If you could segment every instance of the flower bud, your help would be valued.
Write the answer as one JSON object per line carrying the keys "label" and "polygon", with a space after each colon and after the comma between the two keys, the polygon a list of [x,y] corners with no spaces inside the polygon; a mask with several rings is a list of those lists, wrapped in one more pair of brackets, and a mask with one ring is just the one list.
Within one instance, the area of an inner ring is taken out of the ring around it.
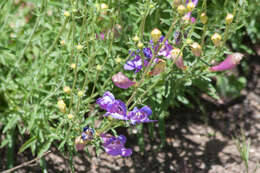
{"label": "flower bud", "polygon": [[63,13],[65,17],[69,17],[70,16],[70,12],[66,11],[63,12],[65,13]]}
{"label": "flower bud", "polygon": [[195,4],[194,3],[190,1],[187,5],[187,9],[190,13],[195,7]]}
{"label": "flower bud", "polygon": [[72,114],[68,114],[67,117],[69,119],[73,119],[74,117],[74,115]]}
{"label": "flower bud", "polygon": [[183,15],[186,11],[186,9],[184,5],[179,5],[177,9],[178,13],[181,15]]}
{"label": "flower bud", "polygon": [[86,144],[86,140],[85,142],[81,137],[82,136],[80,136],[76,138],[75,141],[75,146],[77,151],[82,150],[84,150]]}
{"label": "flower bud", "polygon": [[154,8],[154,5],[152,4],[150,4],[149,8],[150,6],[150,9]]}
{"label": "flower bud", "polygon": [[100,5],[100,9],[103,10],[107,10],[108,9],[108,5],[104,3],[101,3]]}
{"label": "flower bud", "polygon": [[79,97],[81,97],[85,94],[84,93],[83,91],[78,91],[78,93],[77,93]]}
{"label": "flower bud", "polygon": [[66,105],[63,100],[59,100],[57,104],[58,107],[62,113],[65,113],[66,111]]}
{"label": "flower bud", "polygon": [[200,15],[200,19],[203,24],[206,24],[208,20],[208,18],[206,14],[207,13],[203,13]]}
{"label": "flower bud", "polygon": [[115,85],[120,88],[125,89],[129,88],[130,87],[136,83],[137,82],[134,82],[132,81],[121,72],[118,72],[118,73],[112,76],[112,80]]}
{"label": "flower bud", "polygon": [[99,72],[100,71],[102,70],[102,66],[101,65],[97,65],[96,68]]}
{"label": "flower bud", "polygon": [[191,46],[191,50],[194,55],[198,57],[201,55],[202,51],[202,49],[200,45],[196,42],[194,42]]}
{"label": "flower bud", "polygon": [[231,24],[233,20],[234,16],[233,15],[229,13],[229,15],[228,13],[225,19],[227,25]]}
{"label": "flower bud", "polygon": [[152,30],[151,35],[152,39],[155,43],[159,41],[158,40],[160,39],[162,33],[161,32],[159,29],[156,28]]}
{"label": "flower bud", "polygon": [[171,52],[172,58],[173,59],[177,58],[179,56],[180,57],[184,56],[183,55],[180,49],[178,48],[173,48]]}
{"label": "flower bud", "polygon": [[116,63],[120,63],[122,61],[121,58],[118,57],[115,59]]}
{"label": "flower bud", "polygon": [[212,35],[211,38],[211,39],[215,46],[220,46],[222,37],[220,37],[222,36],[217,33],[216,33]]}
{"label": "flower bud", "polygon": [[166,65],[166,61],[165,61],[161,59],[159,59],[157,63],[154,67],[149,73],[150,76],[155,76],[165,71]]}
{"label": "flower bud", "polygon": [[139,49],[143,48],[143,44],[144,43],[140,42],[137,44],[138,48],[141,48]]}
{"label": "flower bud", "polygon": [[79,45],[76,46],[76,48],[79,52],[80,51],[83,49],[83,46],[79,44]]}
{"label": "flower bud", "polygon": [[139,41],[139,37],[137,36],[136,35],[133,39],[134,42],[138,42]]}
{"label": "flower bud", "polygon": [[71,90],[70,87],[66,86],[63,88],[63,90],[66,94],[70,94]]}
{"label": "flower bud", "polygon": [[100,6],[101,12],[102,15],[106,15],[107,13],[108,8],[107,4],[103,3],[102,2]]}
{"label": "flower bud", "polygon": [[219,64],[214,66],[209,69],[212,71],[222,71],[229,70],[233,68],[238,64],[239,64],[242,58],[243,58],[243,54],[239,53],[234,53],[232,54],[227,56],[227,58]]}
{"label": "flower bud", "polygon": [[61,46],[64,46],[65,44],[65,40],[61,40],[60,43]]}
{"label": "flower bud", "polygon": [[70,66],[71,69],[75,69],[76,68],[76,64],[74,63],[73,62]]}
{"label": "flower bud", "polygon": [[[184,65],[183,60],[182,56],[183,58],[183,55],[180,49],[178,48],[173,48],[173,50],[171,52],[172,58],[175,62],[176,66],[180,69],[185,69],[186,67]],[[176,59],[177,58],[179,59]]]}
{"label": "flower bud", "polygon": [[186,44],[187,44],[189,45],[193,43],[193,40],[191,39],[186,39]]}

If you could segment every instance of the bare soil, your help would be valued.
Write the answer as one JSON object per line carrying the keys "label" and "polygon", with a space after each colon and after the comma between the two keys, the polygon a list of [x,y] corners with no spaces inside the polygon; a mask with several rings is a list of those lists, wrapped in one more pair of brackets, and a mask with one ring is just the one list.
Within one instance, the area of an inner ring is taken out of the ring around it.
{"label": "bare soil", "polygon": [[[97,172],[108,173],[112,172],[151,173],[169,172],[178,173],[240,173],[245,172],[245,167],[239,155],[232,137],[240,134],[242,128],[245,132],[246,138],[251,140],[250,157],[250,173],[254,170],[260,160],[260,77],[260,57],[254,56],[248,56],[245,61],[250,62],[250,73],[247,77],[248,83],[246,88],[242,91],[242,95],[234,100],[225,101],[221,104],[210,101],[202,97],[202,102],[206,109],[207,115],[203,116],[199,110],[190,110],[186,108],[176,110],[171,110],[171,115],[167,118],[166,129],[167,138],[165,147],[160,148],[161,140],[157,131],[155,139],[151,139],[148,134],[147,127],[144,133],[145,139],[145,150],[144,154],[139,153],[140,149],[137,144],[137,138],[133,131],[131,135],[124,129],[119,129],[121,133],[127,135],[127,147],[132,148],[134,151],[131,157],[126,158],[109,156],[105,153],[101,153],[98,157],[94,155],[90,158],[83,152],[74,157],[75,172],[88,172],[93,173]],[[68,159],[60,154],[55,148],[52,148],[52,153],[46,156],[46,161],[48,172],[52,173],[65,172],[70,172]],[[18,170],[19,173],[38,172],[42,172],[38,162]],[[29,152],[22,154],[17,154],[14,165],[18,165],[33,158]],[[6,159],[0,159],[0,170],[6,169],[4,161]],[[5,151],[1,149],[0,156],[3,158]],[[260,168],[257,172],[260,173]]]}

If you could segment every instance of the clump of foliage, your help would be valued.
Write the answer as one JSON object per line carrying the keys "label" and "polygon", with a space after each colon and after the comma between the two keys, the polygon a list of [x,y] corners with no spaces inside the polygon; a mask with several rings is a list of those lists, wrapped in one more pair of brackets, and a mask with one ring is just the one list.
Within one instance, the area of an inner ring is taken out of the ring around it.
{"label": "clump of foliage", "polygon": [[[68,154],[71,159],[76,150],[84,150],[88,153],[86,145],[94,145],[98,154],[102,149],[111,155],[131,156],[132,150],[125,147],[126,139],[124,135],[117,135],[116,127],[132,128],[137,125],[141,135],[143,123],[149,123],[149,128],[152,136],[153,130],[160,130],[162,144],[165,139],[164,122],[169,107],[178,107],[182,104],[193,107],[188,97],[198,101],[197,97],[202,93],[206,93],[213,98],[218,99],[212,80],[215,75],[224,75],[221,71],[230,70],[242,60],[243,54],[232,52],[226,43],[240,28],[242,18],[248,5],[244,0],[226,1],[222,4],[217,1],[208,2],[204,0],[170,0],[158,1],[148,0],[136,1],[126,0],[116,1],[56,0],[26,1],[18,0],[10,1],[4,0],[0,5],[0,36],[0,80],[0,101],[1,105],[0,130],[5,135],[0,145],[9,149],[7,153],[11,156],[18,135],[27,140],[20,148],[20,153],[29,148],[32,153],[40,156],[53,145],[63,152]],[[153,123],[159,123],[158,129],[154,127]],[[213,10],[221,5],[222,10]],[[9,160],[10,166],[13,162]]]}

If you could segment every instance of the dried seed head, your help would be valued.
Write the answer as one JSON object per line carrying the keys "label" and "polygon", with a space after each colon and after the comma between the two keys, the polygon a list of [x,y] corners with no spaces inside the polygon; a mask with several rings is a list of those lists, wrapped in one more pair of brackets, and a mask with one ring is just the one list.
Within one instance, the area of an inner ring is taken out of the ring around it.
{"label": "dried seed head", "polygon": [[138,48],[141,48],[139,49],[143,48],[143,44],[144,43],[140,42],[137,44]]}
{"label": "dried seed head", "polygon": [[200,15],[200,19],[203,24],[206,24],[208,20],[208,18],[206,14],[207,13],[203,13]]}
{"label": "dried seed head", "polygon": [[80,51],[83,49],[83,46],[79,44],[76,46],[76,48],[79,52]]}
{"label": "dried seed head", "polygon": [[101,65],[97,65],[96,68],[99,72],[100,71],[102,70],[102,66]]}
{"label": "dried seed head", "polygon": [[116,63],[120,63],[122,61],[121,58],[118,57],[115,59]]}
{"label": "dried seed head", "polygon": [[84,93],[83,91],[78,91],[78,96],[81,97],[85,94]]}
{"label": "dried seed head", "polygon": [[172,58],[173,59],[177,58],[178,57],[182,57],[183,55],[180,49],[178,48],[173,48],[171,52]]}
{"label": "dried seed head", "polygon": [[137,36],[133,37],[133,41],[136,42],[140,41],[139,40],[139,38],[140,37]]}
{"label": "dried seed head", "polygon": [[229,13],[229,15],[228,13],[225,19],[227,25],[231,24],[233,21],[234,16],[233,15]]}
{"label": "dried seed head", "polygon": [[76,68],[76,64],[74,63],[73,62],[70,66],[70,68],[75,69]]}
{"label": "dried seed head", "polygon": [[183,15],[186,11],[186,7],[183,5],[179,5],[177,9],[178,13],[181,15]]}
{"label": "dried seed head", "polygon": [[70,94],[71,90],[70,87],[66,86],[63,88],[63,90],[66,94]]}
{"label": "dried seed head", "polygon": [[187,5],[187,9],[190,13],[195,7],[195,4],[194,3],[190,1]]}
{"label": "dried seed head", "polygon": [[66,11],[63,12],[65,13],[63,13],[65,17],[69,17],[70,16],[70,12]]}
{"label": "dried seed head", "polygon": [[196,42],[194,42],[191,46],[191,50],[194,55],[198,57],[201,55],[202,51],[202,49],[200,45]]}
{"label": "dried seed head", "polygon": [[211,39],[215,46],[220,46],[222,37],[220,37],[222,36],[217,33],[216,33],[212,35],[211,38]]}
{"label": "dried seed head", "polygon": [[104,3],[101,3],[100,5],[100,9],[103,10],[107,10],[108,9],[108,5]]}
{"label": "dried seed head", "polygon": [[61,46],[64,46],[65,44],[65,40],[61,40],[60,42]]}
{"label": "dried seed head", "polygon": [[72,114],[68,114],[67,117],[69,119],[73,119],[74,117],[74,115]]}
{"label": "dried seed head", "polygon": [[160,30],[156,28],[152,30],[151,35],[152,39],[154,42],[158,42],[158,41],[160,38],[162,34]]}
{"label": "dried seed head", "polygon": [[59,100],[57,104],[58,107],[62,113],[65,113],[66,111],[66,105],[63,100]]}

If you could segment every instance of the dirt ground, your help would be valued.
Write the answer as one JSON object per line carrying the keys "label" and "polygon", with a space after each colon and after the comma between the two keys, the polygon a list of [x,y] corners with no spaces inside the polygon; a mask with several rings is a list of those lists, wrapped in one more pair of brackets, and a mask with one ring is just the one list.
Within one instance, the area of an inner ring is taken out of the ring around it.
{"label": "dirt ground", "polygon": [[[251,173],[256,166],[258,161],[260,161],[260,133],[258,133],[260,129],[260,57],[254,56],[246,57],[250,67],[251,71],[247,78],[248,82],[247,86],[242,92],[240,97],[222,104],[218,104],[202,98],[207,114],[207,121],[203,120],[201,112],[184,108],[177,111],[171,111],[171,116],[167,119],[166,130],[167,139],[166,144],[162,149],[159,149],[160,143],[159,131],[156,135],[157,137],[153,140],[148,136],[148,132],[145,130],[145,154],[140,154],[136,135],[131,135],[127,136],[127,147],[132,148],[134,151],[131,157],[126,158],[109,156],[105,153],[101,153],[99,157],[93,156],[89,159],[85,153],[80,153],[74,158],[75,168],[75,172],[86,172],[93,173],[97,172],[108,173],[112,172],[151,173],[171,172],[176,173],[241,173],[245,172],[245,168],[240,158],[234,142],[232,136],[239,134],[241,129],[245,131],[246,138],[251,140],[250,159],[250,173]],[[46,157],[46,161],[48,172],[52,173],[65,172],[70,172],[67,159],[63,156],[53,147],[52,152]],[[31,165],[18,170],[19,173],[37,172],[41,172],[38,162]],[[17,155],[14,165],[18,165],[32,158],[31,154],[27,153],[24,155]],[[4,159],[0,163],[0,170],[5,170]],[[123,134],[127,135],[126,129],[119,129]],[[0,153],[3,156],[3,149]],[[260,173],[260,168],[257,172]]]}

